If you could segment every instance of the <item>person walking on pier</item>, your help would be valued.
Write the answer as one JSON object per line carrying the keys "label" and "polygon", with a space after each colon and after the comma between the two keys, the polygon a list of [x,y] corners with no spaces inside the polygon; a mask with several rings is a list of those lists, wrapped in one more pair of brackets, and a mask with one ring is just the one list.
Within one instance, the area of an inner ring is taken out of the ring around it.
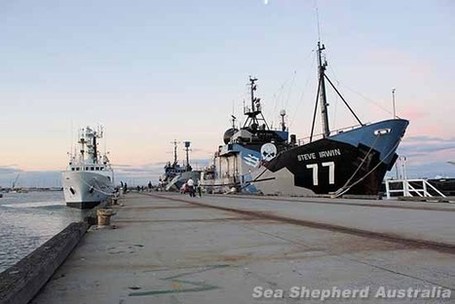
{"label": "person walking on pier", "polygon": [[187,182],[188,189],[190,197],[195,197],[194,181],[190,178],[189,178]]}
{"label": "person walking on pier", "polygon": [[199,197],[202,197],[202,189],[200,183],[200,179],[197,184],[197,190]]}

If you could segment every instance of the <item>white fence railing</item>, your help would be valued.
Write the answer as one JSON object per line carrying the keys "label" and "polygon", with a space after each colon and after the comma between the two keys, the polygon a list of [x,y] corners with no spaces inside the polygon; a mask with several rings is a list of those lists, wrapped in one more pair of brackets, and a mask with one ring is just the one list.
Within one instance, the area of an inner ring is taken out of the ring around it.
{"label": "white fence railing", "polygon": [[[430,189],[439,196],[446,197],[446,196],[432,185],[425,179],[400,179],[398,180],[386,180],[385,183],[386,191],[386,195],[387,199],[390,199],[392,193],[401,193],[402,196],[408,197],[412,197],[416,195],[422,197],[434,197],[429,191]],[[390,186],[393,184],[401,184],[401,187],[396,187]]]}

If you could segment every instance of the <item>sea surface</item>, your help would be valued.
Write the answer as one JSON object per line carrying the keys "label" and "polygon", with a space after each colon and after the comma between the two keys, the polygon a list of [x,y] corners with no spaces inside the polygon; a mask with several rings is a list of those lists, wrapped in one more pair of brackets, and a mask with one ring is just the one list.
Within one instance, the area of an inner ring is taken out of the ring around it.
{"label": "sea surface", "polygon": [[38,192],[18,193],[3,193],[3,197],[0,200],[0,272],[2,272],[32,252],[41,245],[68,226],[72,222],[82,221],[87,211],[67,207],[65,203],[62,191],[46,191]]}

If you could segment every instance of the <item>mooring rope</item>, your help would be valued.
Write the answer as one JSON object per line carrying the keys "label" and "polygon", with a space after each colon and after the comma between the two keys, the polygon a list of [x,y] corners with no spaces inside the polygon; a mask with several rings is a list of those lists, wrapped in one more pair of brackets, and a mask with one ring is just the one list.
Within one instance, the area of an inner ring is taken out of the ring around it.
{"label": "mooring rope", "polygon": [[[94,177],[95,185],[90,184],[85,180],[81,177],[81,181],[86,185],[90,187],[93,187],[93,190],[103,194],[108,195],[110,196],[114,194],[114,190],[112,187],[112,192],[106,192],[102,190],[97,179],[95,178]],[[97,186],[98,188],[98,189],[95,187],[93,186]],[[110,188],[109,186],[106,187]]]}
{"label": "mooring rope", "polygon": [[[361,168],[371,153],[375,146],[377,141],[379,138],[379,134],[378,134],[375,140],[365,156],[357,168],[351,176],[345,183],[342,187],[335,192],[335,195],[338,195],[338,193],[343,191],[343,189],[348,187],[348,184],[349,184]],[[350,188],[353,186],[351,185],[349,188]]]}
{"label": "mooring rope", "polygon": [[[335,192],[335,197],[337,198],[344,194],[348,191],[354,186],[356,185],[363,180],[370,174],[378,168],[384,161],[380,160],[376,166],[375,166],[363,176],[353,183],[351,185],[347,186],[347,182],[345,185]],[[391,154],[398,146],[400,142],[400,140],[398,140],[394,147],[389,151],[383,159],[384,159],[388,158]],[[347,189],[343,189],[345,186],[346,188]],[[378,135],[378,139],[379,137],[381,135]],[[356,172],[353,174],[356,174],[357,170]],[[350,177],[352,178],[354,175]]]}

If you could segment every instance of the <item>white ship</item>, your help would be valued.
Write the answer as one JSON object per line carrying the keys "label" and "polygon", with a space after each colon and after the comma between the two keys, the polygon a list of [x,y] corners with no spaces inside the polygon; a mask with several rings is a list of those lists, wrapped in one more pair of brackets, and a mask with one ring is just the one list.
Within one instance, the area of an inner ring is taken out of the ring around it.
{"label": "white ship", "polygon": [[102,155],[99,154],[97,139],[103,138],[103,131],[100,126],[97,130],[87,127],[80,130],[78,143],[80,146],[79,152],[71,153],[68,167],[62,174],[62,183],[64,195],[67,206],[84,209],[93,207],[112,196],[114,193],[114,174],[109,160],[106,154]]}

